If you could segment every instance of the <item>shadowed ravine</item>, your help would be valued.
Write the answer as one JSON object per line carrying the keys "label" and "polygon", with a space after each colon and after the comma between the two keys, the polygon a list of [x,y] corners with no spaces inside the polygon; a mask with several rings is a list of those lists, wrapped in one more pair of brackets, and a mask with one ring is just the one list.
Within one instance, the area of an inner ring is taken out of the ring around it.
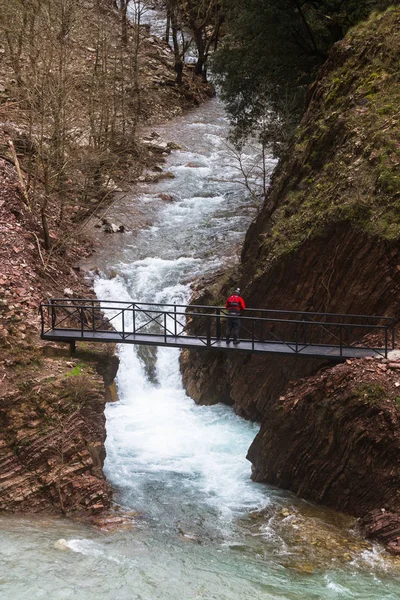
{"label": "shadowed ravine", "polygon": [[[399,562],[361,540],[354,531],[352,520],[327,510],[315,508],[276,489],[251,482],[246,453],[259,427],[237,417],[227,406],[197,406],[183,391],[179,369],[179,352],[174,349],[120,348],[121,365],[118,376],[119,402],[107,407],[108,438],[105,472],[115,491],[114,500],[125,511],[133,511],[133,528],[107,534],[65,520],[2,518],[0,596],[9,600],[38,598],[171,599],[237,599],[300,600],[347,598],[367,600],[397,600],[400,574]],[[193,113],[157,130],[168,141],[173,140],[183,148],[169,156],[166,167],[177,177],[141,187],[112,210],[111,218],[134,209],[145,213],[160,193],[170,194],[175,200],[164,204],[156,199],[158,210],[149,211],[152,221],[145,230],[113,236],[97,257],[97,264],[104,276],[95,280],[97,297],[107,299],[187,303],[191,281],[233,261],[254,211],[240,184],[231,181],[237,177],[224,143],[227,124],[220,104],[214,100]]]}

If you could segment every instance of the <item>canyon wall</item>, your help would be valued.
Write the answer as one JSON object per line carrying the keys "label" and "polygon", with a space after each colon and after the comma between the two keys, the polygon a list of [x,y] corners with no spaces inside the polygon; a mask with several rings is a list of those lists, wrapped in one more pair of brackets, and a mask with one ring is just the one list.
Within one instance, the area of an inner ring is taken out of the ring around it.
{"label": "canyon wall", "polygon": [[[224,274],[223,283],[211,283],[194,302],[222,304],[234,285],[240,284],[247,306],[258,308],[399,316],[398,295],[400,287],[400,166],[399,114],[400,88],[398,76],[400,44],[400,11],[398,7],[372,17],[350,32],[344,40],[335,45],[327,62],[309,91],[307,109],[291,147],[276,169],[263,209],[248,231],[242,252],[240,273]],[[182,371],[187,390],[198,403],[224,402],[232,405],[238,414],[261,422],[261,430],[249,453],[257,480],[281,485],[303,496],[365,518],[376,509],[390,511],[392,525],[400,513],[396,451],[398,444],[395,424],[398,408],[395,381],[379,383],[373,409],[359,398],[348,403],[352,388],[350,374],[348,395],[337,389],[337,368],[311,359],[254,356],[185,351],[182,356]],[[392,551],[400,552],[398,526],[375,526],[377,516],[368,526],[369,533],[391,544]],[[354,485],[348,485],[359,465],[362,474],[366,463],[370,468],[368,501],[362,501]],[[355,443],[360,438],[367,440],[367,432],[375,426],[380,432],[381,446]],[[289,382],[310,377],[314,384],[312,394],[304,394]],[[289,388],[295,399],[293,413],[281,403]],[[315,378],[324,366],[324,385],[315,385]],[[361,382],[365,374],[362,360],[351,368],[360,371]],[[310,444],[310,427],[318,438],[320,443]],[[326,440],[331,451],[320,453]],[[387,444],[388,451],[379,451]],[[364,413],[364,418],[353,418]]]}
{"label": "canyon wall", "polygon": [[111,502],[111,491],[102,471],[105,454],[104,444],[106,436],[104,408],[110,395],[107,391],[116,373],[118,360],[101,348],[89,353],[81,348],[76,356],[70,357],[67,349],[47,347],[39,340],[40,322],[37,310],[42,297],[62,296],[64,287],[73,287],[77,294],[86,297],[89,292],[89,284],[78,277],[74,264],[82,250],[70,246],[67,253],[53,260],[46,271],[35,246],[37,226],[34,216],[24,203],[19,190],[18,178],[14,168],[6,161],[0,159],[0,435],[0,511],[15,512],[44,512],[80,515],[98,515],[107,510]]}
{"label": "canyon wall", "polygon": [[0,511],[28,513],[51,512],[72,515],[88,515],[101,513],[109,508],[111,500],[111,490],[105,479],[102,471],[105,455],[104,444],[106,436],[104,411],[105,405],[105,396],[102,378],[87,364],[59,358],[44,358],[30,353],[30,360],[22,364],[26,375],[20,380],[18,370],[18,361],[11,359],[9,367],[17,370],[16,377],[19,381],[15,389],[0,394],[0,446],[1,450],[0,469]]}

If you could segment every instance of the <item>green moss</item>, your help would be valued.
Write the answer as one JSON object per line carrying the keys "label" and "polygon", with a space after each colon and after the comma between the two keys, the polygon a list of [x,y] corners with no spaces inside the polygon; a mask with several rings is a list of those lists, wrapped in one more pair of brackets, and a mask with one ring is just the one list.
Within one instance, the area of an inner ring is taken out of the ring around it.
{"label": "green moss", "polygon": [[382,189],[386,192],[396,195],[400,195],[400,174],[397,174],[394,170],[390,169],[383,169],[380,173],[378,178],[378,182]]}
{"label": "green moss", "polygon": [[[382,14],[374,14],[368,21],[353,29],[344,43],[344,63],[340,45],[335,51],[339,54],[338,67],[331,70],[318,84],[316,99],[309,107],[306,119],[298,129],[292,154],[288,159],[288,168],[295,161],[299,168],[295,175],[296,188],[287,192],[286,165],[282,165],[281,191],[279,179],[274,184],[273,192],[282,196],[273,217],[273,224],[263,239],[264,254],[269,262],[294,251],[309,239],[323,234],[334,222],[350,221],[354,228],[384,240],[400,240],[400,117],[398,111],[400,104],[400,91],[398,71],[398,56],[400,52],[400,31],[397,26],[400,15],[400,7]],[[333,57],[331,65],[336,64]]]}
{"label": "green moss", "polygon": [[70,370],[66,375],[66,377],[75,377],[83,375],[83,372],[85,367],[84,363],[78,363],[75,367]]}
{"label": "green moss", "polygon": [[369,404],[377,404],[387,395],[385,389],[381,385],[372,383],[357,385],[357,387],[353,390],[354,395],[359,398],[365,401]]}

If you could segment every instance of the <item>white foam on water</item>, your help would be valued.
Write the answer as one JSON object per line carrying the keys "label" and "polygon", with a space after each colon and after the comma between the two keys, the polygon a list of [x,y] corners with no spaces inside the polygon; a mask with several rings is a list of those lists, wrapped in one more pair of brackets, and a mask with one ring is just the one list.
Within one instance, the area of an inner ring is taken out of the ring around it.
{"label": "white foam on water", "polygon": [[[258,426],[240,419],[227,406],[199,407],[187,396],[182,386],[179,364],[179,351],[168,348],[151,349],[150,353],[130,346],[123,346],[119,349],[120,365],[117,381],[120,403],[108,405],[107,412],[108,431],[106,473],[111,482],[122,491],[122,495],[138,499],[145,505],[149,503],[145,496],[151,480],[152,495],[157,487],[179,486],[183,506],[195,497],[197,503],[219,515],[219,527],[224,527],[238,512],[265,506],[269,501],[266,489],[250,481],[250,465],[245,457],[249,446],[258,431]],[[194,257],[180,256],[172,260],[156,257],[148,257],[130,264],[123,264],[118,267],[120,275],[110,280],[99,279],[94,283],[98,297],[107,300],[115,298],[126,301],[186,304],[190,296],[190,286],[181,279],[216,267],[221,261],[213,256],[205,261]],[[192,227],[199,221],[204,210],[211,212],[224,200],[223,196],[207,199],[192,198],[186,201],[194,207]],[[165,222],[170,224],[176,217],[177,206],[172,206],[164,210]],[[147,361],[154,365],[155,381],[149,381]],[[195,209],[201,199],[200,211]],[[185,319],[183,314],[180,319],[183,324]],[[128,318],[124,325],[130,326]]]}
{"label": "white foam on water", "polygon": [[211,166],[201,166],[194,168],[190,166],[184,165],[180,165],[171,168],[171,171],[178,177],[185,176],[186,179],[190,179],[199,180],[206,178],[207,176],[211,174]]}
{"label": "white foam on water", "polygon": [[[200,266],[201,260],[194,257],[180,256],[179,258],[171,260],[155,257],[149,257],[142,260],[138,261],[132,265],[122,265],[120,271],[125,277],[127,288],[122,292],[118,291],[126,298],[140,302],[156,302],[155,295],[161,293],[165,295],[164,291],[167,287],[171,296],[171,304],[175,301],[175,292],[179,293],[175,288],[176,284],[181,285],[179,281],[181,275],[196,270],[198,265]],[[108,287],[111,299],[113,294],[112,287]]]}
{"label": "white foam on water", "polygon": [[101,559],[119,564],[125,562],[122,558],[118,558],[110,554],[109,550],[107,551],[99,544],[92,540],[86,539],[73,539],[65,541],[67,548],[76,553],[81,554],[88,557],[92,557],[96,558]]}
{"label": "white foam on water", "polygon": [[[326,588],[334,593],[334,596],[337,597],[345,596],[348,598],[354,598],[354,594],[347,588],[335,582],[329,575],[325,575],[324,578],[326,582]],[[332,597],[331,594],[330,597]]]}
{"label": "white foam on water", "polygon": [[[134,348],[124,346],[120,351],[121,364],[118,377],[119,403],[110,405],[107,410],[108,430],[109,434],[107,448],[108,461],[107,470],[108,477],[119,485],[138,490],[144,481],[143,473],[159,473],[161,478],[166,474],[187,476],[184,487],[190,486],[189,495],[196,492],[199,502],[207,503],[219,512],[222,518],[229,519],[235,511],[250,507],[262,507],[268,502],[265,490],[250,482],[250,466],[245,457],[247,449],[257,431],[257,426],[243,421],[235,416],[225,407],[198,407],[186,394],[182,387],[179,365],[179,351],[168,348],[158,348],[156,364],[157,384],[151,384],[146,376],[144,364]],[[157,300],[164,301],[172,297],[184,301],[189,289],[185,285],[159,290]]]}
{"label": "white foam on water", "polygon": [[385,560],[386,556],[384,549],[378,545],[374,545],[371,549],[367,549],[362,551],[351,563],[353,566],[362,568],[366,566],[381,570],[383,572],[387,571],[388,567],[387,561]]}

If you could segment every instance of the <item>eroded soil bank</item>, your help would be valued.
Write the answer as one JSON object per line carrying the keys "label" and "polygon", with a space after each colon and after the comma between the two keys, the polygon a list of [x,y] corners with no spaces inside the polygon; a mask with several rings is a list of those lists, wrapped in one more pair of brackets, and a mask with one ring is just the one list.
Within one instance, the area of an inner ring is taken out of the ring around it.
{"label": "eroded soil bank", "polygon": [[105,423],[104,406],[108,396],[105,390],[111,384],[119,362],[104,348],[70,357],[68,350],[43,345],[39,339],[40,324],[38,314],[38,306],[41,299],[63,294],[64,288],[74,288],[76,295],[88,296],[90,284],[79,277],[77,270],[72,268],[82,251],[78,244],[70,243],[67,256],[55,256],[46,272],[38,251],[37,224],[34,217],[22,201],[17,175],[13,167],[5,161],[0,161],[1,186],[0,199],[1,264],[0,279],[0,425],[0,445],[1,449],[0,472],[0,510],[14,512],[60,512],[66,514],[95,514],[109,508],[111,492],[102,472],[104,457]]}

